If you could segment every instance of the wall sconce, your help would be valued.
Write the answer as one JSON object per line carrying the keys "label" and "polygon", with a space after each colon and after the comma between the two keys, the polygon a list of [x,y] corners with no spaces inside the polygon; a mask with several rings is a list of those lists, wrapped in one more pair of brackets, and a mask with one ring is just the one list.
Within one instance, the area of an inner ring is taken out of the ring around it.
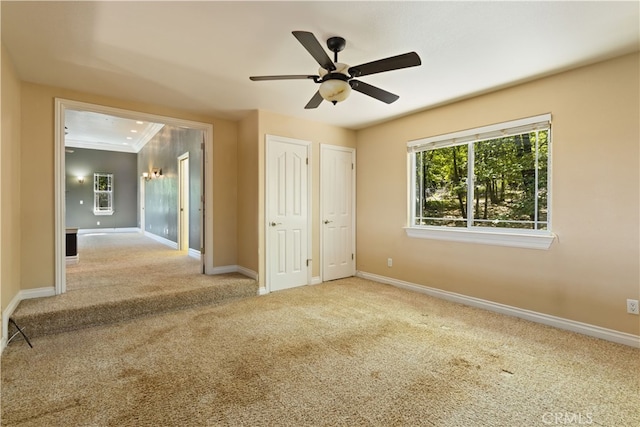
{"label": "wall sconce", "polygon": [[78,176],[77,179],[77,180],[79,184],[83,184],[85,180],[86,179],[82,176]]}
{"label": "wall sconce", "polygon": [[147,172],[142,172],[142,177],[146,180],[144,181],[149,181],[151,179],[158,178],[162,176],[162,169],[160,168],[153,168],[151,173]]}

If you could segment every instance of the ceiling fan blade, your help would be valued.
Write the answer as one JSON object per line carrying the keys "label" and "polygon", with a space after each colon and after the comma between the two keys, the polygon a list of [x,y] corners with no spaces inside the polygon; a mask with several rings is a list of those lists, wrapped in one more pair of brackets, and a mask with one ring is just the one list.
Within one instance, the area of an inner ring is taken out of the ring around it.
{"label": "ceiling fan blade", "polygon": [[405,54],[395,56],[367,63],[355,66],[349,68],[349,74],[354,77],[358,77],[372,74],[394,70],[421,65],[421,58],[414,52],[410,52]]}
{"label": "ceiling fan blade", "polygon": [[281,80],[304,79],[310,79],[312,80],[319,79],[319,76],[313,75],[275,75],[273,76],[252,76],[248,78],[253,81]]}
{"label": "ceiling fan blade", "polygon": [[307,104],[304,109],[311,109],[316,108],[320,105],[323,100],[323,99],[319,91],[316,92],[316,93]]}
{"label": "ceiling fan blade", "polygon": [[351,80],[349,83],[353,90],[360,92],[364,94],[372,97],[388,104],[395,102],[399,97],[399,96],[363,82],[355,80]]}
{"label": "ceiling fan blade", "polygon": [[324,49],[320,44],[315,36],[311,32],[301,31],[293,31],[292,33],[318,63],[321,67],[329,71],[337,69]]}

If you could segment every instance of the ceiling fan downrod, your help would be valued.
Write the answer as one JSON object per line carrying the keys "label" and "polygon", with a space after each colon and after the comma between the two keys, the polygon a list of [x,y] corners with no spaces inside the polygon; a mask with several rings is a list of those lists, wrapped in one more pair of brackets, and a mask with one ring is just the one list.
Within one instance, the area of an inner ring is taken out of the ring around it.
{"label": "ceiling fan downrod", "polygon": [[345,39],[341,37],[336,36],[334,37],[330,37],[327,41],[327,46],[330,51],[334,52],[334,62],[338,62],[338,52],[342,51],[345,47],[346,43]]}

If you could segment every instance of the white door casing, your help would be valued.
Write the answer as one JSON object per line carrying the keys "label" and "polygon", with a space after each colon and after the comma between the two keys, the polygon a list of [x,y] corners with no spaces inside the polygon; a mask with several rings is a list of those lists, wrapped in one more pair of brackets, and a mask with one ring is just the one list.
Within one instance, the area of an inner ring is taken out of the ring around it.
{"label": "white door casing", "polygon": [[351,148],[327,145],[322,144],[321,149],[320,165],[321,243],[321,258],[322,280],[327,281],[355,275],[355,150]]}
{"label": "white door casing", "polygon": [[267,135],[266,140],[265,213],[266,251],[266,284],[268,292],[310,284],[310,263],[308,259],[311,252],[310,245],[310,184],[308,160],[310,153],[310,142],[275,136]]}
{"label": "white door casing", "polygon": [[55,275],[54,294],[61,294],[66,292],[65,219],[65,179],[66,175],[65,166],[65,113],[67,109],[96,112],[121,117],[167,124],[167,125],[201,130],[203,134],[202,179],[202,188],[210,188],[208,195],[202,198],[203,211],[201,217],[203,225],[201,229],[203,270],[203,274],[214,274],[213,233],[205,234],[204,224],[213,224],[213,185],[213,125],[204,123],[122,109],[60,98],[56,98],[54,109],[55,113],[54,132],[55,149],[54,154],[54,218],[55,247],[54,251]]}

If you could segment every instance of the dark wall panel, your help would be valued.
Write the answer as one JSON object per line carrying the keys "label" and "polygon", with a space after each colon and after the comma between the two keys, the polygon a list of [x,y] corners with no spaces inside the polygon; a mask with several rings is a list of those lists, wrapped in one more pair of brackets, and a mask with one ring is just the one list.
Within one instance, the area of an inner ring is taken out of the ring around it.
{"label": "dark wall panel", "polygon": [[165,126],[138,154],[138,177],[144,172],[150,172],[155,168],[162,169],[162,177],[148,180],[145,184],[145,231],[155,234],[171,241],[177,242],[178,210],[178,157],[189,152],[189,186],[190,190],[189,247],[200,251],[200,204],[202,165],[202,158],[201,145],[203,135],[201,130],[188,129],[169,126]]}
{"label": "dark wall panel", "polygon": [[[137,155],[133,153],[116,152],[75,148],[70,148],[74,151],[65,153],[66,185],[65,205],[66,209],[66,226],[84,229],[103,228],[122,228],[137,227],[137,194],[138,180],[136,172]],[[93,173],[113,173],[113,215],[94,215],[93,210],[94,197],[93,190]],[[84,183],[78,183],[78,176],[84,176]]]}

